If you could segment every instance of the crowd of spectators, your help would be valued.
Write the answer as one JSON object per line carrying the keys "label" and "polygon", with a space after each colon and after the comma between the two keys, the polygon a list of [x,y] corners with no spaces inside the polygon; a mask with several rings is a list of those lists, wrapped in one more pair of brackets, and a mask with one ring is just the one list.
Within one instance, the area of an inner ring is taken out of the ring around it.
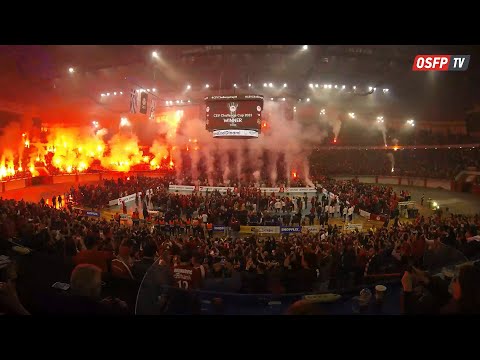
{"label": "crowd of spectators", "polygon": [[480,168],[480,148],[468,149],[407,149],[394,151],[378,150],[341,150],[328,150],[320,149],[311,154],[311,174],[348,175],[373,175],[396,176],[428,177],[432,178],[453,179],[460,171],[465,170],[469,167]]}
{"label": "crowd of spectators", "polygon": [[[412,268],[436,269],[454,258],[476,259],[480,254],[479,241],[471,240],[478,236],[479,216],[468,217],[460,215],[419,217],[410,223],[401,223],[397,217],[391,227],[372,228],[365,232],[347,232],[327,221],[320,226],[320,232],[261,237],[254,234],[240,234],[235,212],[244,209],[254,213],[253,204],[257,204],[261,212],[277,214],[303,214],[297,211],[308,202],[299,196],[296,211],[294,202],[284,209],[281,198],[259,193],[253,188],[240,188],[239,193],[196,195],[169,194],[161,186],[150,198],[144,197],[140,201],[155,204],[159,209],[158,216],[130,225],[118,221],[87,217],[68,206],[58,209],[45,205],[0,199],[0,234],[2,251],[7,251],[13,243],[32,250],[34,255],[45,254],[49,257],[41,269],[36,269],[35,279],[39,280],[46,267],[61,263],[70,265],[72,296],[59,300],[54,309],[50,306],[48,311],[68,313],[85,311],[85,301],[93,312],[132,313],[134,304],[121,301],[115,298],[101,299],[102,281],[109,283],[114,279],[134,283],[137,290],[147,270],[159,266],[165,283],[173,288],[183,285],[167,270],[189,272],[196,275],[188,279],[187,284],[194,289],[251,294],[270,293],[274,294],[323,291],[350,287],[368,282],[371,275],[386,273],[413,274],[403,278],[406,285],[421,278],[421,272],[413,273]],[[353,181],[339,183],[328,179],[321,179],[325,187],[338,195],[338,201],[353,206],[373,206],[371,210],[387,209],[396,196],[390,188],[359,184]],[[122,191],[153,186],[155,179],[138,179],[142,184],[130,185],[117,189],[118,183],[106,182],[106,187],[97,187],[96,192],[117,191],[119,196]],[[223,233],[215,233],[210,225],[219,218],[216,210],[228,214],[221,225],[230,225],[230,229]],[[312,208],[328,206],[328,199],[317,196],[307,200],[315,204]],[[2,289],[2,295],[15,303],[13,290]],[[412,296],[407,299],[410,309],[417,309]],[[12,311],[18,313],[26,312],[17,303]],[[275,207],[279,199],[282,208]]]}
{"label": "crowd of spectators", "polygon": [[157,177],[133,176],[125,176],[117,179],[106,179],[98,184],[84,184],[77,186],[79,188],[71,187],[68,198],[71,194],[71,198],[74,203],[93,208],[99,208],[107,206],[109,201],[140,192],[146,193],[146,190],[156,189],[158,187],[168,187],[170,178],[161,176]]}
{"label": "crowd of spectators", "polygon": [[[387,136],[387,143],[390,144],[396,142],[403,145],[442,145],[471,144],[480,143],[480,138],[466,134],[443,133],[422,129],[418,129],[409,131],[414,129],[398,129],[388,128],[386,132]],[[379,128],[372,131],[365,131],[364,125],[352,123],[344,123],[338,136],[337,143],[344,145],[359,146],[383,146],[385,141]],[[323,141],[323,145],[329,145],[332,139],[328,138]],[[360,130],[363,136],[357,136]]]}

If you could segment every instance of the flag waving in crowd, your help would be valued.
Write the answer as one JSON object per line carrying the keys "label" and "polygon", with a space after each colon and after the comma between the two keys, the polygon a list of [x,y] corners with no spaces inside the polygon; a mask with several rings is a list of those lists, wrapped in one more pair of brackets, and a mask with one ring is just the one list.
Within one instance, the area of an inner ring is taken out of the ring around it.
{"label": "flag waving in crowd", "polygon": [[152,120],[155,118],[155,108],[156,104],[154,99],[151,100],[151,105],[150,110],[149,119]]}
{"label": "flag waving in crowd", "polygon": [[130,94],[130,113],[136,113],[137,101],[137,94],[133,88]]}
{"label": "flag waving in crowd", "polygon": [[139,112],[143,114],[147,114],[147,110],[148,94],[144,92],[142,92],[141,95],[141,101],[140,108]]}

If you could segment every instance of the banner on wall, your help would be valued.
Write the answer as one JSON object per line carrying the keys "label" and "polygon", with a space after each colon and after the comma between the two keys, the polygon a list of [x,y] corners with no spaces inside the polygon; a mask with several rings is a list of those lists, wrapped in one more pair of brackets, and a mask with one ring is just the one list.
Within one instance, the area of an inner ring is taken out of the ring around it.
{"label": "banner on wall", "polygon": [[280,187],[261,187],[260,190],[263,194],[263,192],[270,193],[276,193],[280,192]]}
{"label": "banner on wall", "polygon": [[174,191],[192,191],[192,193],[195,189],[195,186],[181,185],[169,185],[169,190]]}
{"label": "banner on wall", "polygon": [[314,234],[319,232],[321,228],[320,225],[311,225],[309,226],[302,226],[301,229],[302,233],[312,233]]}
{"label": "banner on wall", "polygon": [[240,233],[255,234],[255,233],[260,234],[279,234],[280,232],[280,227],[278,226],[241,226],[240,229]]}
{"label": "banner on wall", "polygon": [[221,193],[227,193],[228,189],[229,190],[233,192],[235,188],[233,187],[223,187],[205,186],[199,186],[199,191],[202,192],[209,192],[218,191]]}
{"label": "banner on wall", "polygon": [[285,188],[284,192],[289,193],[316,193],[317,191],[317,189],[312,187],[289,187]]}
{"label": "banner on wall", "polygon": [[285,233],[297,233],[302,232],[302,227],[300,226],[294,226],[290,227],[281,227],[280,229],[280,233],[284,234]]}
{"label": "banner on wall", "polygon": [[360,209],[359,212],[360,216],[364,217],[365,218],[370,219],[370,215],[371,215],[370,213]]}
{"label": "banner on wall", "polygon": [[370,214],[370,220],[376,221],[380,221],[385,222],[389,219],[388,218],[386,215]]}
{"label": "banner on wall", "polygon": [[345,224],[344,226],[344,230],[347,231],[352,231],[359,230],[357,231],[361,232],[363,228],[363,225],[361,224]]}

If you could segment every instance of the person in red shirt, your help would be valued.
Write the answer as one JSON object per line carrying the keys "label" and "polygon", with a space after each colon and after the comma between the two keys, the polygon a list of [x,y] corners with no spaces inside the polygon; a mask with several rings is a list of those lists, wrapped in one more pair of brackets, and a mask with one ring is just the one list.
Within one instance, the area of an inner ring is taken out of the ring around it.
{"label": "person in red shirt", "polygon": [[74,256],[73,260],[75,264],[90,264],[98,266],[102,270],[103,274],[109,272],[110,264],[115,257],[113,251],[102,251],[98,250],[98,239],[93,236],[87,236],[83,243],[85,248],[86,249],[81,250],[78,254]]}
{"label": "person in red shirt", "polygon": [[173,286],[180,289],[187,290],[197,289],[201,288],[202,284],[202,278],[201,271],[193,266],[191,262],[192,256],[188,250],[185,250],[180,253],[180,262],[174,267],[172,271],[173,281]]}
{"label": "person in red shirt", "polygon": [[202,288],[202,277],[201,270],[193,265],[191,262],[192,257],[190,251],[186,250],[182,250],[180,254],[179,261],[173,268],[172,273],[172,286],[169,298],[169,304],[168,309],[174,314],[199,314],[201,310],[198,293],[195,290]]}

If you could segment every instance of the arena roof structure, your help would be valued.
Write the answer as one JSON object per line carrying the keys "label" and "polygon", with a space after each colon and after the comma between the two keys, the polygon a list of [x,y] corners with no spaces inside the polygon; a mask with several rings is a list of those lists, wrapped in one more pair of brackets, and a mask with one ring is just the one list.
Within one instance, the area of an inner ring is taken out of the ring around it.
{"label": "arena roof structure", "polygon": [[[168,101],[184,101],[184,105],[195,102],[211,93],[256,91],[274,100],[310,101],[321,107],[333,104],[339,107],[350,107],[356,112],[386,113],[391,118],[414,117],[419,121],[462,120],[468,110],[478,103],[473,92],[480,76],[475,56],[480,50],[471,46],[389,45],[163,45],[156,46],[136,45],[45,45],[0,46],[0,100],[0,110],[20,113],[25,108],[46,121],[54,123],[64,121],[81,122],[96,117],[117,116],[128,110],[128,94],[132,89],[148,91],[161,105],[168,106]],[[469,70],[463,73],[419,73],[411,71],[413,58],[418,54],[470,54],[472,58]]]}

